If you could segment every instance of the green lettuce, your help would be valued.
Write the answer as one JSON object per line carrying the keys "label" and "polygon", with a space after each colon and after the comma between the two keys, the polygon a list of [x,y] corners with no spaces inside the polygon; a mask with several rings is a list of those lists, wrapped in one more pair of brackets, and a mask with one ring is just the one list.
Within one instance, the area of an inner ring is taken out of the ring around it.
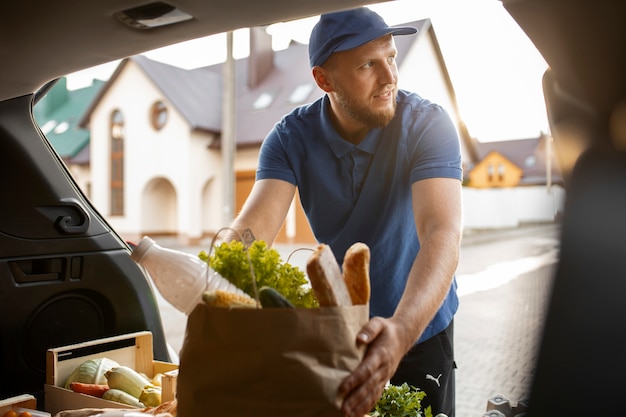
{"label": "green lettuce", "polygon": [[252,297],[256,299],[252,278],[251,265],[254,272],[257,290],[264,286],[272,287],[297,307],[311,308],[319,306],[306,275],[297,267],[283,261],[278,251],[267,246],[266,242],[259,240],[254,241],[247,249],[242,242],[236,240],[229,242],[224,242],[214,248],[210,256],[206,251],[200,251],[199,257],[209,264],[211,268]]}

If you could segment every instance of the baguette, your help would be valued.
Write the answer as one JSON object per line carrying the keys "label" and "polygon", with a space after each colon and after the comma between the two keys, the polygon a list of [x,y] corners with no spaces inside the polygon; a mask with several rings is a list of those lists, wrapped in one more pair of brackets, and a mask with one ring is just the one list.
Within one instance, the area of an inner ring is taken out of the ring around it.
{"label": "baguette", "polygon": [[307,273],[314,293],[319,303],[320,307],[345,306],[353,305],[351,299],[340,269],[335,257],[330,247],[325,244],[320,244],[307,261]]}
{"label": "baguette", "polygon": [[370,248],[364,243],[356,242],[346,251],[343,263],[343,277],[349,292],[353,305],[369,304],[370,294],[370,280],[369,276],[370,258]]}

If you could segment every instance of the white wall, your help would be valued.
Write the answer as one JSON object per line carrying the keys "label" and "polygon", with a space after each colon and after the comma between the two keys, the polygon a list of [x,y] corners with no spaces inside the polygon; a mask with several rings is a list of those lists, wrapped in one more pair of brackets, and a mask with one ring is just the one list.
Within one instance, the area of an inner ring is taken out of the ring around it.
{"label": "white wall", "polygon": [[[462,120],[462,115],[458,114],[449,90],[448,81],[444,76],[443,68],[437,57],[437,51],[429,32],[423,34],[419,42],[414,43],[404,59],[402,65],[399,69],[399,87],[417,94],[423,98],[439,105],[445,109],[453,121],[459,135],[459,125]],[[469,156],[463,143],[461,143],[461,151],[463,161],[469,161]]]}
{"label": "white wall", "polygon": [[[167,213],[175,212],[176,219],[162,222],[166,228],[176,224],[173,231],[186,238],[197,238],[202,236],[203,216],[215,214],[201,212],[202,191],[213,178],[219,176],[221,171],[219,153],[208,149],[211,135],[191,131],[187,122],[155,87],[134,62],[130,61],[98,104],[91,117],[91,152],[92,202],[106,216],[112,227],[125,237],[134,238],[143,231],[143,215],[148,208],[142,207],[145,197],[146,188],[154,178],[160,178],[172,185],[176,199],[175,211],[168,209]],[[125,157],[124,176],[125,210],[123,216],[111,216],[109,212],[110,188],[110,151],[109,128],[110,115],[117,108],[124,114],[124,149]],[[168,120],[163,129],[157,131],[152,128],[150,122],[150,108],[158,100],[162,100],[168,107]],[[159,227],[151,223],[151,229]],[[154,208],[158,213],[160,208]]]}
{"label": "white wall", "polygon": [[516,227],[524,223],[545,222],[552,222],[562,213],[565,199],[565,190],[559,186],[553,186],[549,188],[544,186],[504,188],[498,189],[477,189],[464,187],[462,192],[463,204],[464,228],[469,229],[501,228]]}
{"label": "white wall", "polygon": [[455,110],[444,74],[437,58],[437,52],[428,33],[424,33],[419,42],[414,43],[404,59],[402,65],[399,69],[399,79],[398,84],[400,88],[416,93],[422,97],[443,107],[455,121],[456,117]]}

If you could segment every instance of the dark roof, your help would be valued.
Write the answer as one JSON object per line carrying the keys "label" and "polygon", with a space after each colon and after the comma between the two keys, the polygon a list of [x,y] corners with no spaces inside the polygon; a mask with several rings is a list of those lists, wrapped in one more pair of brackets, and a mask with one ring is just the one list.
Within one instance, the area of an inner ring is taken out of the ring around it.
{"label": "dark roof", "polygon": [[33,112],[36,121],[58,154],[64,159],[69,160],[73,163],[80,163],[75,158],[88,146],[90,138],[90,131],[79,125],[80,120],[91,102],[103,86],[105,81],[95,80],[90,86],[74,90],[67,90],[66,78],[62,77],[34,107]]}
{"label": "dark roof", "polygon": [[528,139],[507,140],[503,141],[481,142],[476,141],[475,146],[480,160],[484,159],[491,151],[496,151],[504,156],[513,163],[521,168],[524,168],[525,161],[528,157],[534,155],[539,139],[537,138],[526,138]]}
{"label": "dark roof", "polygon": [[[314,82],[309,65],[307,45],[293,42],[287,49],[274,51],[273,68],[257,86],[248,87],[249,56],[235,61],[236,75],[236,104],[237,108],[236,133],[238,146],[254,146],[260,143],[276,122],[298,105],[310,102],[323,94]],[[135,61],[156,86],[189,123],[192,128],[220,133],[222,124],[222,63],[192,70],[188,70],[151,60],[144,56],[138,55],[123,60],[109,80],[106,86],[93,101],[81,123],[84,127],[93,108],[130,60]],[[430,19],[419,20],[402,25],[418,27],[419,31],[416,36],[399,36],[395,38],[398,51],[398,65],[401,65],[411,46],[421,36],[425,36],[430,26]],[[294,90],[305,85],[311,86],[310,92],[296,103],[289,100]],[[261,109],[255,109],[254,104],[264,92],[273,96],[270,105]],[[219,146],[218,140],[214,146]]]}
{"label": "dark roof", "polygon": [[[480,142],[476,141],[474,145],[480,160],[484,159],[490,152],[498,152],[510,161],[523,170],[522,185],[528,185],[545,184],[547,175],[547,142],[551,137],[542,134],[536,138],[521,139],[490,142]],[[553,183],[562,183],[562,178],[557,159],[555,149],[551,149],[551,177]]]}
{"label": "dark roof", "polygon": [[[311,73],[308,56],[308,45],[293,42],[287,49],[274,52],[274,69],[259,85],[250,89],[247,84],[248,72],[248,58],[237,61],[237,112],[238,116],[237,129],[237,136],[238,146],[255,145],[261,142],[274,125],[285,115],[297,106],[310,102],[323,95],[323,91],[317,87]],[[425,34],[421,31],[415,36],[396,36],[395,39],[398,50],[398,65],[401,65],[411,46],[417,41],[419,34]],[[274,94],[272,104],[265,109],[255,110],[253,106],[255,102],[263,92],[269,92]],[[310,93],[298,102],[289,101],[291,96],[297,88],[310,84],[311,88]],[[406,23],[402,26],[413,26],[420,29],[430,20],[426,19],[419,21]],[[218,64],[212,68],[217,71],[221,71],[222,64]]]}
{"label": "dark roof", "polygon": [[[309,65],[307,45],[293,42],[288,48],[274,52],[274,68],[258,85],[253,87],[248,87],[248,78],[249,56],[235,61],[236,75],[236,104],[237,108],[236,133],[238,146],[258,145],[275,124],[296,106],[309,102],[322,95],[322,91],[315,85]],[[221,132],[221,123],[223,62],[194,70],[187,70],[154,61],[142,56],[134,56],[133,60],[138,63],[155,84],[188,121],[192,127],[217,132]],[[398,64],[400,65],[411,46],[424,31],[419,31],[417,36],[396,36],[396,44],[399,53]],[[291,102],[290,97],[297,87],[311,85],[311,91],[298,102]],[[262,109],[254,109],[254,103],[264,93],[269,93],[274,97],[270,105]],[[429,19],[403,24],[421,29],[430,25]]]}
{"label": "dark roof", "polygon": [[221,93],[221,74],[216,74],[207,68],[188,70],[150,60],[144,56],[139,55],[131,58],[138,64],[164,95],[177,109],[188,122],[193,129],[205,130],[215,132],[221,131],[222,122],[221,117],[222,98]]}
{"label": "dark roof", "polygon": [[[320,97],[323,93],[314,82],[308,62],[308,46],[293,42],[288,49],[274,52],[274,67],[258,85],[253,87],[248,86],[248,58],[236,60],[236,83],[237,129],[236,133],[238,145],[243,146],[255,145],[261,142],[274,125],[278,121],[295,107]],[[302,85],[311,85],[311,92],[298,103],[291,103],[289,98],[296,88]],[[260,109],[255,109],[254,105],[263,93],[273,96],[270,105]],[[222,63],[209,68],[211,71],[222,72]]]}

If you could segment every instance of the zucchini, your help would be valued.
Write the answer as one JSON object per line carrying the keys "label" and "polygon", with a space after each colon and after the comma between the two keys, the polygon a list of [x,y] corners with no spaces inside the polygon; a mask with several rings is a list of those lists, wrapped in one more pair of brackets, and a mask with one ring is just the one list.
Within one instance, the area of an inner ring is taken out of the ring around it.
{"label": "zucchini", "polygon": [[263,308],[294,308],[294,305],[290,301],[274,288],[268,286],[264,286],[259,289],[258,294],[260,303]]}
{"label": "zucchini", "polygon": [[119,389],[128,393],[138,399],[146,385],[147,386],[152,386],[149,380],[130,367],[121,365],[110,370],[105,373],[107,380],[107,385],[113,389]]}
{"label": "zucchini", "polygon": [[123,390],[111,388],[104,393],[102,398],[106,400],[112,401],[140,408],[145,408],[145,405],[141,402],[137,398]]}

